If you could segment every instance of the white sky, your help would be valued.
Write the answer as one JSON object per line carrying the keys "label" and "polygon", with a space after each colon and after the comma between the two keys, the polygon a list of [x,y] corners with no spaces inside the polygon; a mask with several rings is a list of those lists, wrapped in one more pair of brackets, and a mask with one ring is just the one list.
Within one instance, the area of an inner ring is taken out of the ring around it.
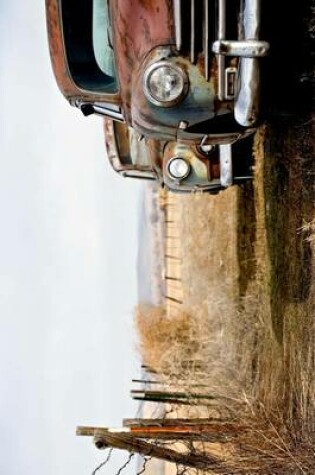
{"label": "white sky", "polygon": [[68,105],[58,90],[51,72],[45,30],[44,1],[2,1],[0,5],[0,220],[0,375],[1,381],[0,404],[0,473],[14,475],[37,475],[90,474],[95,465],[105,457],[96,450],[89,439],[79,439],[74,436],[76,424],[119,425],[123,417],[133,417],[135,409],[129,398],[130,380],[139,370],[134,355],[132,312],[136,299],[137,209],[141,183],[122,179],[111,170],[105,158],[101,119],[84,117]]}

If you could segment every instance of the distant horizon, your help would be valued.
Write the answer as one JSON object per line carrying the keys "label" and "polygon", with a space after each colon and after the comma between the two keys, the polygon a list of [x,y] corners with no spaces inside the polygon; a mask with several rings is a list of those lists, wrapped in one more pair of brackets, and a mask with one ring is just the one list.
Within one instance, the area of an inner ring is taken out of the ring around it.
{"label": "distant horizon", "polygon": [[157,240],[161,247],[164,236],[159,235],[161,226],[163,226],[163,220],[162,213],[159,209],[159,204],[156,200],[156,194],[158,194],[159,186],[159,182],[146,182],[144,187],[141,191],[139,203],[138,230],[137,276],[138,288],[138,302],[154,305],[160,305],[163,298],[160,287],[162,283],[155,280],[159,279],[162,280],[162,274],[160,267],[163,265],[164,257],[161,253],[161,249],[157,247]]}

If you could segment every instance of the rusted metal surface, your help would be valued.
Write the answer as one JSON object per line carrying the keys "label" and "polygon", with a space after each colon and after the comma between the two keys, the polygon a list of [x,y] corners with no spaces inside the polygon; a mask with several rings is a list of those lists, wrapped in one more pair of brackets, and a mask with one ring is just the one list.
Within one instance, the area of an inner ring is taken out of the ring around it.
{"label": "rusted metal surface", "polygon": [[[227,187],[234,183],[251,177],[250,160],[243,155],[250,153],[252,149],[253,131],[245,139],[230,141],[221,139],[216,142],[210,143],[206,135],[201,145],[192,144],[188,144],[184,141],[170,141],[161,143],[160,141],[147,141],[147,145],[150,150],[152,163],[162,176],[160,179],[168,189],[177,192],[196,192],[207,191],[214,192]],[[189,165],[190,173],[179,180],[171,176],[169,165],[175,157],[183,158]],[[233,157],[234,153],[238,162],[238,166],[234,167],[233,162]],[[240,162],[244,162],[244,166],[239,167]]]}
{"label": "rusted metal surface", "polygon": [[115,171],[123,176],[130,176],[147,179],[157,179],[158,176],[152,164],[149,149],[146,147],[145,142],[137,142],[137,138],[130,134],[131,131],[125,123],[114,122],[110,119],[104,119],[104,129],[105,143],[108,159],[112,167]]}
{"label": "rusted metal surface", "polygon": [[122,166],[121,161],[119,158],[115,136],[113,121],[109,119],[104,119],[103,124],[104,130],[105,144],[107,155],[109,162],[114,170],[118,173],[122,171]]}
{"label": "rusted metal surface", "polygon": [[[233,173],[232,154],[234,144],[230,141],[218,140],[210,145],[206,137],[201,146],[198,146],[179,141],[162,141],[151,139],[143,140],[143,146],[142,153],[137,151],[136,156],[141,155],[142,166],[134,159],[128,164],[124,163],[125,159],[121,156],[122,152],[122,148],[117,146],[118,139],[117,132],[118,125],[109,120],[105,120],[105,132],[108,157],[113,168],[120,173],[135,170],[143,173],[143,177],[146,178],[145,171],[149,170],[154,171],[156,179],[170,190],[180,192],[189,192],[212,191],[224,188],[233,184],[234,180],[242,179]],[[169,165],[177,156],[183,159],[189,164],[190,173],[181,179],[176,179],[171,176],[170,172]],[[127,139],[128,154],[131,146],[130,138]],[[250,177],[250,173],[248,170],[245,176]],[[118,127],[126,127],[126,125],[122,124]]]}
{"label": "rusted metal surface", "polygon": [[172,4],[171,0],[160,0],[158,3],[154,0],[119,0],[110,2],[112,19],[113,17],[115,23],[113,33],[113,37],[116,61],[118,71],[122,101],[127,122],[132,123],[133,119],[131,115],[131,95],[133,91],[135,76],[139,70],[141,64],[148,53],[155,47],[159,45],[169,45],[175,43],[173,13]]}
{"label": "rusted metal surface", "polygon": [[[71,15],[83,0],[72,2],[70,10],[64,10],[70,0],[46,0],[47,23],[51,60],[58,85],[65,97],[85,114],[95,113],[127,123],[120,128],[106,118],[104,125],[107,154],[112,167],[123,175],[140,175],[150,179],[150,173],[171,189],[177,191],[211,190],[233,181],[230,168],[228,179],[220,179],[220,157],[218,144],[223,146],[222,150],[231,150],[231,144],[253,132],[252,126],[257,119],[259,108],[259,57],[268,51],[268,43],[259,40],[260,14],[260,0],[244,0],[245,9],[241,14],[239,38],[226,39],[230,3],[220,0],[217,17],[213,3],[208,0],[197,1],[191,0],[188,5],[182,0],[108,0],[110,24],[109,30],[116,63],[118,91],[111,93],[106,88],[89,90],[77,84],[68,54],[67,35],[62,16],[65,11],[71,28]],[[153,66],[164,62],[181,70],[187,79],[185,92],[167,106],[163,103],[152,100],[144,91],[145,72]],[[180,154],[189,162],[191,171],[185,179],[177,181],[171,178],[168,169],[170,159]],[[145,138],[139,148],[128,138],[129,163],[125,162],[120,147],[124,129]],[[236,91],[235,118],[244,128],[236,125],[229,130],[210,126],[219,118],[234,111],[233,100]],[[200,143],[215,145],[215,153],[210,156],[200,153]],[[239,64],[239,84],[233,81]],[[237,22],[237,15],[233,9],[233,21]],[[139,160],[130,158],[132,154],[139,155]],[[80,21],[84,27],[84,19],[78,14]],[[209,129],[204,125],[209,120]]]}
{"label": "rusted metal surface", "polygon": [[[163,157],[163,173],[164,181],[167,187],[175,191],[200,191],[221,186],[220,179],[220,170],[218,149],[214,148],[213,153],[207,157],[199,152],[195,146],[187,146],[186,144],[173,141],[168,143],[165,147]],[[175,157],[180,157],[185,159],[190,165],[190,173],[184,180],[176,180],[171,178],[168,170],[169,162]]]}
{"label": "rusted metal surface", "polygon": [[183,69],[189,79],[190,87],[189,92],[183,101],[175,107],[170,108],[158,107],[148,101],[143,91],[142,76],[142,69],[138,71],[138,75],[135,75],[134,82],[132,102],[132,121],[134,126],[150,137],[157,138],[174,139],[177,134],[179,125],[183,119],[191,126],[215,116],[215,95],[214,84],[206,79],[198,66],[191,63],[188,59],[178,56],[172,48],[167,47],[156,49],[150,53],[143,65],[143,68],[150,67],[151,64],[166,58],[169,62]]}
{"label": "rusted metal surface", "polygon": [[46,13],[48,36],[51,60],[55,76],[59,87],[64,95],[68,98],[73,94],[75,87],[70,77],[65,57],[65,51],[63,41],[60,7],[58,0],[46,0]]}
{"label": "rusted metal surface", "polygon": [[[208,109],[208,118],[213,114],[214,105],[209,106],[206,100],[202,101],[197,100],[199,88],[209,94],[209,88],[207,84],[209,68],[209,4],[205,0],[204,5],[205,16],[203,42],[205,74],[201,77],[197,77],[196,73],[190,69],[196,61],[195,43],[196,39],[196,11],[195,2],[191,1],[190,56],[182,66],[189,71],[189,76],[192,84],[191,91],[192,99],[187,101],[174,114],[168,113],[171,117],[167,120],[163,118],[163,112],[153,109],[143,97],[141,76],[143,72],[143,63],[149,52],[159,45],[169,46],[177,42],[177,48],[181,47],[181,38],[183,34],[181,22],[182,8],[181,1],[163,0],[157,6],[155,1],[118,0],[109,2],[111,16],[113,20],[113,44],[116,60],[123,108],[127,122],[143,128],[147,133],[151,125],[157,125],[159,135],[174,134],[170,129],[174,129],[180,118],[190,114],[192,108],[200,114],[200,109]],[[47,8],[47,19],[52,61],[58,84],[65,96],[74,103],[76,98],[85,99],[92,102],[101,98],[105,102],[119,102],[119,94],[91,94],[76,85],[71,77],[67,62],[62,27],[60,0],[46,0]],[[246,38],[252,34],[257,36],[258,22],[258,4],[256,0],[253,7],[249,8],[246,3],[244,15],[244,34]],[[222,49],[228,48],[229,44],[219,43],[216,49],[218,56],[219,66],[218,96],[223,99],[223,75],[224,62],[222,58]],[[220,0],[219,5],[218,30],[218,40],[223,42],[225,35],[226,9],[225,0]],[[236,48],[242,49],[240,45],[229,46],[235,50],[235,55],[241,54]],[[209,98],[214,102],[213,91]],[[152,57],[149,61],[154,62],[157,58]],[[138,109],[142,111],[145,105],[145,110],[141,115]],[[176,36],[174,25],[174,16],[176,24]],[[137,111],[140,117],[134,116]],[[199,63],[203,59],[198,57]]]}
{"label": "rusted metal surface", "polygon": [[[231,104],[224,102],[225,76],[225,63],[222,50],[230,48],[235,57],[246,49],[253,54],[262,48],[265,50],[267,46],[239,45],[237,41],[224,44],[225,36],[226,9],[225,0],[220,0],[219,5],[217,55],[218,59],[217,70],[213,63],[210,71],[209,41],[213,32],[209,30],[210,13],[208,0],[204,0],[202,10],[205,16],[203,20],[196,17],[201,12],[199,3],[190,2],[190,47],[188,52],[181,51],[179,56],[174,45],[181,50],[184,31],[181,19],[183,11],[182,1],[162,0],[158,5],[152,0],[123,0],[109,1],[109,8],[112,21],[112,36],[119,83],[119,93],[107,94],[84,90],[75,83],[69,71],[62,27],[61,0],[46,0],[48,30],[52,61],[57,81],[61,90],[71,103],[80,107],[86,102],[92,104],[91,112],[117,117],[100,103],[121,104],[126,122],[136,128],[141,133],[154,138],[175,138],[179,123],[184,119],[190,126],[211,118],[225,110],[231,108]],[[190,90],[185,99],[170,110],[152,105],[143,92],[143,76],[145,68],[165,58],[182,68],[189,78]],[[254,6],[249,9],[247,2],[244,14],[244,39],[248,40],[251,33],[257,36],[258,12],[258,0],[254,0]],[[202,52],[197,48],[199,29],[202,28]],[[246,67],[244,74],[248,83],[248,75],[254,68]],[[239,98],[239,110],[244,102],[240,91]],[[217,97],[221,98],[221,102],[217,102]],[[251,22],[253,11],[255,16]],[[231,94],[227,99],[232,100]]]}

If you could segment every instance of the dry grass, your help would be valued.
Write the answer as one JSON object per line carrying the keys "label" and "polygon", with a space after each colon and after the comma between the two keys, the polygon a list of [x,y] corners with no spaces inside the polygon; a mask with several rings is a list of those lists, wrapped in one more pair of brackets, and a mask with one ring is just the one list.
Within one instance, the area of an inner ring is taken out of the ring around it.
{"label": "dry grass", "polygon": [[299,231],[305,235],[306,235],[305,240],[306,242],[313,243],[315,240],[315,218],[307,223],[305,220]]}
{"label": "dry grass", "polygon": [[256,333],[248,330],[257,326],[247,307],[258,304],[248,295],[240,306],[238,289],[239,269],[237,247],[237,217],[238,193],[236,189],[231,189],[218,196],[199,195],[187,196],[177,195],[172,198],[172,206],[176,206],[178,217],[178,234],[186,237],[181,242],[181,252],[183,256],[181,273],[184,299],[182,310],[171,315],[167,314],[163,308],[156,308],[140,305],[136,312],[136,322],[139,338],[139,346],[142,358],[146,365],[163,375],[165,381],[188,388],[191,381],[195,384],[201,381],[206,391],[217,394],[224,398],[236,401],[243,400],[244,391],[252,392],[252,369],[256,359]]}
{"label": "dry grass", "polygon": [[255,251],[257,257],[256,272],[257,293],[265,304],[259,308],[258,316],[261,326],[258,372],[256,378],[258,383],[257,398],[261,401],[268,412],[281,414],[285,424],[291,426],[294,437],[313,437],[315,418],[315,399],[314,382],[315,356],[314,352],[315,336],[314,308],[315,300],[314,282],[311,278],[314,274],[314,257],[313,232],[314,212],[314,186],[312,140],[312,121],[307,128],[289,127],[284,130],[268,130],[263,132],[257,145],[257,171],[254,194],[257,229]]}
{"label": "dry grass", "polygon": [[212,389],[230,395],[233,386],[233,393],[243,385],[241,381],[246,371],[241,370],[234,346],[235,334],[240,331],[241,319],[236,299],[237,295],[238,267],[236,246],[231,245],[235,240],[237,224],[237,191],[232,189],[216,197],[198,194],[192,196],[178,195],[172,196],[172,209],[176,208],[177,222],[177,235],[186,237],[179,240],[183,258],[181,266],[181,280],[184,298],[181,311],[176,310],[171,316],[162,309],[140,306],[136,313],[136,320],[140,341],[140,350],[145,363],[163,373],[188,383],[199,378]]}
{"label": "dry grass", "polygon": [[207,308],[200,306],[189,313],[184,311],[174,314],[170,319],[163,308],[139,306],[136,312],[136,322],[139,338],[139,347],[142,358],[146,365],[157,373],[164,383],[175,388],[181,387],[188,391],[196,392],[196,386],[198,392],[205,392],[231,398],[235,393],[236,385],[240,386],[239,375],[233,356],[233,341],[224,331],[221,318],[215,318],[214,313],[212,320],[208,318]]}
{"label": "dry grass", "polygon": [[[314,166],[312,150],[312,132],[304,127],[302,132],[297,128],[271,133],[270,129],[262,128],[257,135],[255,144],[256,168],[254,183],[239,189],[229,190],[218,196],[176,196],[175,203],[179,216],[179,235],[186,237],[181,241],[184,300],[183,311],[172,318],[167,317],[163,309],[138,308],[137,323],[140,336],[140,350],[146,363],[163,375],[165,382],[175,385],[184,385],[189,392],[191,382],[201,381],[207,386],[200,390],[220,396],[233,410],[230,415],[240,424],[247,423],[252,428],[245,434],[239,433],[228,450],[228,455],[222,456],[213,473],[257,473],[261,474],[314,473],[315,395],[315,285],[312,279],[315,270],[314,189]],[[207,442],[205,451],[210,453],[213,449]]]}
{"label": "dry grass", "polygon": [[[167,317],[164,308],[160,307],[142,306],[137,307],[136,316],[136,321],[138,332],[140,336],[140,351],[145,364],[156,372],[166,376],[177,374],[178,378],[182,378],[186,367],[190,365],[197,365],[197,357],[199,352],[203,353],[205,345],[201,337],[200,326],[196,315],[192,320],[189,314],[183,313],[171,318]],[[191,372],[195,367],[191,367]]]}

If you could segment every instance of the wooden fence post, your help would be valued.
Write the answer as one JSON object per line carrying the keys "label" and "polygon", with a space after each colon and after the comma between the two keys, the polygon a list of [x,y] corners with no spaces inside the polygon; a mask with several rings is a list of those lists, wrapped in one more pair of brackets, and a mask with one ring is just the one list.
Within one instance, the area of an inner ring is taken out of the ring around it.
{"label": "wooden fence post", "polygon": [[77,435],[82,436],[93,436],[95,445],[99,449],[113,448],[139,454],[160,459],[180,465],[201,469],[205,469],[219,462],[218,458],[206,454],[182,453],[164,446],[162,447],[153,442],[144,441],[137,437],[128,433],[122,432],[112,432],[108,429],[95,428],[91,427],[77,427]]}

